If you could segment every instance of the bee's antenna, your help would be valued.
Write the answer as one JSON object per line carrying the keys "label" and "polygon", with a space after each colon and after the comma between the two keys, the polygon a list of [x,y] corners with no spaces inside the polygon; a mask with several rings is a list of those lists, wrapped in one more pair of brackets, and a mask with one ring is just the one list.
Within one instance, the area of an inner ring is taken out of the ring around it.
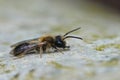
{"label": "bee's antenna", "polygon": [[68,34],[80,29],[81,27],[74,29],[66,33],[64,36],[68,35]]}
{"label": "bee's antenna", "polygon": [[84,39],[80,37],[70,36],[65,36],[67,37],[63,38],[63,40],[67,38],[74,38],[83,40]]}

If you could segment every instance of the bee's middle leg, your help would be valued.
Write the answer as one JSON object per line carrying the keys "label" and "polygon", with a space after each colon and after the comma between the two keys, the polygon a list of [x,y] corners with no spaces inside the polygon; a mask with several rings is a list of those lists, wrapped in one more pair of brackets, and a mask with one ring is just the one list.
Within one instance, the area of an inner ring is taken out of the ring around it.
{"label": "bee's middle leg", "polygon": [[42,47],[37,47],[36,50],[36,52],[40,54],[40,58],[42,58],[42,55],[43,51]]}
{"label": "bee's middle leg", "polygon": [[40,55],[40,58],[42,58],[42,56],[43,50],[41,46],[39,51]]}

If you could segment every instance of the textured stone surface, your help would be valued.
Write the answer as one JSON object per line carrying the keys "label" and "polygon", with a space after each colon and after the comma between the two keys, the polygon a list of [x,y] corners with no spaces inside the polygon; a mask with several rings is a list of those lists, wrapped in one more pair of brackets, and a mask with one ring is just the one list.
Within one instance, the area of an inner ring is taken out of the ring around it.
{"label": "textured stone surface", "polygon": [[[14,0],[10,1],[5,0],[1,0],[0,3],[0,45],[0,80],[68,80],[66,79],[73,80],[119,80],[120,78],[120,36],[119,28],[120,24],[120,15],[108,9],[103,6],[98,5],[94,3],[90,3],[82,0],[80,0],[78,4],[74,2],[74,4],[71,2],[56,1],[52,0],[51,1],[47,0],[22,0],[18,1]],[[71,49],[67,51],[63,51],[64,55],[58,52],[43,54],[43,58],[40,58],[39,54],[34,54],[26,55],[25,57],[17,59],[11,55],[9,53],[11,49],[10,50],[10,45],[19,41],[38,37],[42,35],[47,34],[55,35],[59,34],[63,35],[66,32],[80,26],[81,26],[81,30],[77,31],[70,35],[82,36],[84,40],[83,41],[74,39],[68,39],[67,42],[71,47]]]}

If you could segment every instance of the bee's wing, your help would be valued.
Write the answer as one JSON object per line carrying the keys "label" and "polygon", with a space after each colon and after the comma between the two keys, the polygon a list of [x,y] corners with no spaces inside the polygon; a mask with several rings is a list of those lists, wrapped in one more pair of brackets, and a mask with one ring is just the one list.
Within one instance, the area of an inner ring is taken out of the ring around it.
{"label": "bee's wing", "polygon": [[11,46],[11,47],[15,47],[21,44],[26,43],[34,43],[38,42],[38,39],[40,38],[33,38],[35,39],[26,40],[16,43],[12,45]]}
{"label": "bee's wing", "polygon": [[[10,53],[11,54],[15,56],[22,54],[24,54],[33,49],[34,49],[35,45],[36,46],[38,45],[34,43],[35,44],[29,44],[25,45],[25,42],[23,40],[20,44],[20,42],[15,44],[17,45],[16,46],[14,45],[13,45],[15,48],[12,49]],[[24,43],[22,43],[23,41]],[[26,47],[26,48],[25,49],[25,47]]]}

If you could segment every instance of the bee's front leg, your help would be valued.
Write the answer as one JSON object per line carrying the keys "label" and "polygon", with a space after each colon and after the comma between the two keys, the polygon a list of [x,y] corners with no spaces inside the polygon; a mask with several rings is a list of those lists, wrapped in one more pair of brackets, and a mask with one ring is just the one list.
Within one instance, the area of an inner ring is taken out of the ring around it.
{"label": "bee's front leg", "polygon": [[66,49],[69,49],[71,47],[69,46],[65,46]]}
{"label": "bee's front leg", "polygon": [[63,49],[62,47],[63,51],[67,51],[70,50],[70,46],[65,46]]}
{"label": "bee's front leg", "polygon": [[55,49],[55,53],[57,51],[63,54],[64,54],[61,49],[60,49],[55,46],[52,47]]}

